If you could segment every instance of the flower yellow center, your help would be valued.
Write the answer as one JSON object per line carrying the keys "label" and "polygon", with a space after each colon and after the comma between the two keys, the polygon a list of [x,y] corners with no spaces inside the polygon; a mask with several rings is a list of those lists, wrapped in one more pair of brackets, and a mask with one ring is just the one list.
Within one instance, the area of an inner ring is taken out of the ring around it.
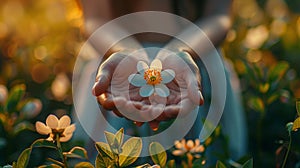
{"label": "flower yellow center", "polygon": [[147,84],[152,85],[160,84],[162,80],[161,74],[159,70],[151,69],[149,69],[145,71],[144,74],[144,79],[146,80]]}

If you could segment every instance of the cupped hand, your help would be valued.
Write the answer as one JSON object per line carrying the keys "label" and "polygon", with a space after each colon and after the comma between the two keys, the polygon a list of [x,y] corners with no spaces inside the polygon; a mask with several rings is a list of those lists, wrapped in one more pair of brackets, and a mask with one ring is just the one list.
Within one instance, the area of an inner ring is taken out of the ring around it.
{"label": "cupped hand", "polygon": [[118,52],[113,54],[106,60],[102,63],[98,70],[94,87],[93,88],[93,93],[97,98],[98,102],[107,110],[112,110],[118,117],[125,117],[135,122],[139,126],[143,124],[148,119],[154,116],[158,116],[157,118],[149,120],[150,127],[155,131],[158,127],[160,122],[176,118],[180,111],[180,115],[184,115],[203,103],[203,98],[200,89],[200,71],[190,55],[186,52],[181,52],[164,54],[160,52],[157,57],[162,63],[163,69],[172,69],[175,73],[175,79],[165,85],[169,88],[170,94],[165,100],[155,94],[148,97],[141,96],[139,92],[141,88],[131,85],[128,81],[128,77],[134,73],[137,73],[137,64],[141,61],[149,63],[147,54],[141,50],[140,52]]}
{"label": "cupped hand", "polygon": [[[178,116],[184,116],[188,113],[192,111],[195,107],[204,103],[204,100],[200,89],[201,87],[201,78],[199,69],[189,53],[184,51],[175,52],[173,53],[167,52],[162,50],[158,55],[157,58],[161,60],[164,69],[171,69],[175,72],[175,76],[174,80],[167,84],[167,86],[170,90],[170,94],[167,98],[166,106],[164,107],[163,112],[159,116],[159,117],[149,123],[152,129],[157,129],[160,122],[176,118]],[[156,113],[155,107],[154,107],[151,112]]]}
{"label": "cupped hand", "polygon": [[137,87],[130,86],[128,80],[128,76],[135,72],[136,72],[136,68],[137,62],[142,61],[149,62],[146,53],[142,50],[137,50],[135,51],[123,51],[117,52],[108,57],[99,67],[96,77],[95,83],[92,90],[94,96],[96,96],[98,102],[104,109],[108,110],[112,110],[116,115],[123,118],[125,113],[135,114],[136,118],[141,118],[139,111],[145,98],[141,97],[138,93],[139,91]]}

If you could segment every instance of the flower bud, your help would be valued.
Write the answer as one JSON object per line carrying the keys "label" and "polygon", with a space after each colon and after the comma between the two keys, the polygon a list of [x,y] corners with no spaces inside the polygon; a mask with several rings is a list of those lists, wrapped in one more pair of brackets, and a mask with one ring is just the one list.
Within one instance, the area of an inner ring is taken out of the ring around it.
{"label": "flower bud", "polygon": [[290,122],[286,124],[286,127],[289,133],[290,132],[293,130],[293,122]]}
{"label": "flower bud", "polygon": [[31,119],[37,116],[40,112],[42,108],[42,104],[40,100],[38,99],[35,99],[31,100],[24,105],[20,113],[22,117],[23,116],[26,119]]}
{"label": "flower bud", "polygon": [[4,85],[0,85],[0,104],[4,104],[6,100],[8,95],[8,91],[6,87]]}

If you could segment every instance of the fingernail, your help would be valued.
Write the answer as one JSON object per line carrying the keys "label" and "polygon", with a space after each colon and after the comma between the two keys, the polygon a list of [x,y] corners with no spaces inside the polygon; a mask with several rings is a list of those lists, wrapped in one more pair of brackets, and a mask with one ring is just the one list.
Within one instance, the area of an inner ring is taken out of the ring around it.
{"label": "fingernail", "polygon": [[200,104],[201,106],[204,102],[204,99],[201,91],[199,91],[200,95]]}
{"label": "fingernail", "polygon": [[141,122],[134,122],[135,125],[139,127],[140,127],[145,123]]}
{"label": "fingernail", "polygon": [[159,127],[159,123],[149,123],[150,126],[153,131],[157,131]]}
{"label": "fingernail", "polygon": [[95,83],[92,88],[92,93],[95,97],[96,95],[96,88],[95,88],[97,84],[98,83]]}

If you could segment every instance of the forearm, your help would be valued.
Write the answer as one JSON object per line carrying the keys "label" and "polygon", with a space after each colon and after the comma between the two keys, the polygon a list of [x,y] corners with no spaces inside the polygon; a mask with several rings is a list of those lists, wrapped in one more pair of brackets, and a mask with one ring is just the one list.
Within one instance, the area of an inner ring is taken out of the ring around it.
{"label": "forearm", "polygon": [[89,40],[89,41],[92,45],[97,51],[100,55],[109,56],[114,53],[122,51],[132,51],[140,49],[142,47],[138,41],[123,29],[117,25],[108,25],[110,26],[104,25],[106,26],[101,27],[94,32],[94,33],[90,35]]}
{"label": "forearm", "polygon": [[113,17],[111,13],[111,8],[109,0],[82,0],[80,2],[83,13],[84,19],[84,32],[88,39],[90,43],[96,49],[100,55],[110,55],[118,51],[125,50],[132,50],[136,49],[141,48],[140,44],[136,39],[132,37],[119,25],[111,23],[108,27],[107,23],[110,22]]}
{"label": "forearm", "polygon": [[197,20],[194,24],[187,27],[175,38],[168,43],[166,47],[174,51],[174,49],[187,51],[195,56],[193,49],[197,49],[197,51],[201,53],[205,53],[214,48],[218,46],[223,42],[225,38],[227,33],[231,26],[230,12],[231,4],[231,0],[211,0],[209,4],[207,5],[204,17],[206,19],[201,19]]}

